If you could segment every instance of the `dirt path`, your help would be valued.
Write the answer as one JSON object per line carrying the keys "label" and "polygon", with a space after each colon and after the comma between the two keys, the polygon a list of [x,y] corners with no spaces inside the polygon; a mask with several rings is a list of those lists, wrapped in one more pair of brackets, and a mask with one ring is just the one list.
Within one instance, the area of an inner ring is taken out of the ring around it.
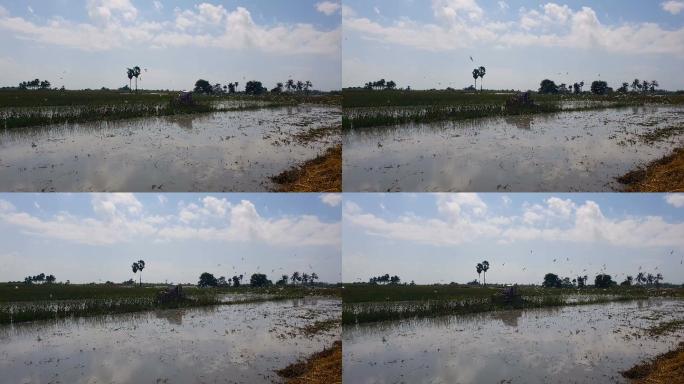
{"label": "dirt path", "polygon": [[301,165],[286,171],[285,171],[271,179],[279,185],[277,192],[341,192],[342,184],[342,151],[341,144],[330,148],[323,154],[314,159],[308,161]]}
{"label": "dirt path", "polygon": [[658,356],[650,361],[643,362],[622,373],[624,377],[630,379],[632,383],[647,384],[684,383],[684,342],[682,342],[677,349]]}
{"label": "dirt path", "polygon": [[619,182],[626,185],[625,190],[629,192],[684,192],[684,148],[678,148],[671,154],[648,164],[646,168],[634,170],[618,178]]}
{"label": "dirt path", "polygon": [[306,361],[302,361],[292,364],[285,368],[278,371],[279,375],[287,379],[286,383],[291,384],[335,384],[342,383],[342,345],[340,340],[334,342],[333,346],[309,357]]}

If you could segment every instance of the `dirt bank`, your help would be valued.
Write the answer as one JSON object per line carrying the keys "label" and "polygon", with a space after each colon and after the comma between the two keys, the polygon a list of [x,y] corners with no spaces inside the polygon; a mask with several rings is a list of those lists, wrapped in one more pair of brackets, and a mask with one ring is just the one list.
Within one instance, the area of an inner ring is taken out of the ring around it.
{"label": "dirt bank", "polygon": [[621,374],[632,381],[632,383],[646,384],[675,383],[684,383],[684,342],[682,342],[677,349],[658,356],[652,360],[640,363]]}
{"label": "dirt bank", "polygon": [[673,153],[658,160],[653,161],[644,168],[634,170],[616,179],[621,183],[626,185],[625,190],[629,192],[684,192],[684,148],[677,148]]}
{"label": "dirt bank", "polygon": [[276,176],[272,177],[272,180],[279,185],[277,189],[278,192],[341,192],[342,178],[342,151],[341,144],[330,148],[323,154],[292,169],[287,170]]}
{"label": "dirt bank", "polygon": [[317,383],[333,384],[342,383],[342,345],[340,340],[334,342],[333,346],[311,356],[306,360],[292,364],[285,368],[278,371],[277,374],[286,379],[288,384],[319,384]]}

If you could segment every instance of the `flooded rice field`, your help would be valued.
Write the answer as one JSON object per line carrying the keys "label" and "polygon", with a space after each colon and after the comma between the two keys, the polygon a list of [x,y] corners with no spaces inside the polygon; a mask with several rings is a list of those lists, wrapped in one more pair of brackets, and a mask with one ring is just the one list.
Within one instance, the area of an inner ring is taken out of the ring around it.
{"label": "flooded rice field", "polygon": [[313,334],[305,333],[301,329],[317,322],[340,318],[340,299],[308,298],[252,304],[242,304],[175,310],[165,310],[108,316],[28,323],[0,327],[0,370],[3,382],[22,383],[119,383],[135,382],[158,383],[268,383],[280,381],[275,371],[329,346],[341,336],[338,328]]}
{"label": "flooded rice field", "polygon": [[0,188],[6,191],[126,191],[134,192],[161,191],[266,191],[274,188],[269,178],[295,165],[313,158],[340,140],[339,134],[332,129],[329,134],[306,140],[297,139],[313,129],[339,126],[340,109],[326,106],[301,105],[301,106],[201,114],[47,126],[6,130],[0,134]]}
{"label": "flooded rice field", "polygon": [[450,122],[419,123],[394,126],[345,130],[344,138],[343,187],[345,191],[561,191],[610,191],[623,189],[616,178],[638,167],[669,154],[673,149],[684,144],[684,106],[648,106],[522,116],[487,118]]}
{"label": "flooded rice field", "polygon": [[656,337],[649,335],[646,329],[666,321],[684,318],[684,300],[649,299],[648,300],[566,307],[503,311],[464,315],[354,325],[343,328],[343,375],[345,383],[527,383],[626,382],[619,373],[646,359],[674,348],[684,335],[682,330]]}

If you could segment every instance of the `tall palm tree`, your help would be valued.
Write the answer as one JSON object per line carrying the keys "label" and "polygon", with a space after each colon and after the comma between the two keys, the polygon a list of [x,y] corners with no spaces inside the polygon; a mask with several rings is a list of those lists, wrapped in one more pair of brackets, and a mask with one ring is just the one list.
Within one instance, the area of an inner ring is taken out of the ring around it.
{"label": "tall palm tree", "polygon": [[489,267],[489,262],[485,260],[485,261],[482,262],[482,268],[484,281],[484,285],[486,285],[486,272],[488,271]]}
{"label": "tall palm tree", "polygon": [[142,270],[143,270],[145,266],[145,262],[142,260],[137,261],[139,262],[134,262],[132,265],[132,271],[135,273],[140,272],[140,286],[142,285],[141,280]]}
{"label": "tall palm tree", "polygon": [[637,92],[641,87],[641,83],[639,79],[635,78],[632,83],[631,86],[632,90],[635,92]]}
{"label": "tall palm tree", "polygon": [[479,68],[478,70],[477,68],[473,70],[472,75],[475,81],[475,90],[477,86],[477,80],[479,76]]}
{"label": "tall palm tree", "polygon": [[310,281],[311,279],[312,284],[314,283],[316,282],[314,281],[319,279],[318,275],[314,272],[312,272],[310,276]]}
{"label": "tall palm tree", "polygon": [[301,277],[299,272],[296,271],[292,273],[291,279],[292,283],[296,285],[297,281],[301,280]]}
{"label": "tall palm tree", "polygon": [[646,280],[643,272],[639,272],[636,277],[636,280],[637,284],[641,285]]}
{"label": "tall palm tree", "polygon": [[127,76],[129,79],[129,91],[131,91],[132,86],[131,82],[133,77],[134,77],[133,72],[134,74],[133,69],[129,68],[127,68]]}
{"label": "tall palm tree", "polygon": [[481,79],[481,90],[482,92],[483,82],[483,77],[485,76],[486,72],[486,68],[484,66],[480,66],[479,69],[479,76]]}
{"label": "tall palm tree", "polygon": [[478,274],[478,281],[480,278],[480,276],[483,270],[483,266],[482,263],[478,263],[476,266],[476,270]]}
{"label": "tall palm tree", "polygon": [[286,83],[286,87],[288,91],[290,91],[295,88],[295,84],[294,80],[290,79],[288,79]]}
{"label": "tall palm tree", "polygon": [[133,73],[134,78],[135,76],[136,82],[136,94],[138,90],[138,77],[140,76],[141,72],[141,70],[139,66],[136,66],[132,69]]}

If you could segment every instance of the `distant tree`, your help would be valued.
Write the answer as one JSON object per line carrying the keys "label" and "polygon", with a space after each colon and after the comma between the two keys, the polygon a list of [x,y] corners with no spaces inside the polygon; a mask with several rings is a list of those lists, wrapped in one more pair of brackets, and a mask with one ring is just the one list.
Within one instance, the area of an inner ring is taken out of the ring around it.
{"label": "distant tree", "polygon": [[295,83],[293,79],[288,79],[286,82],[286,87],[288,91],[291,91],[296,88],[295,85]]}
{"label": "distant tree", "polygon": [[648,80],[643,80],[642,82],[642,86],[641,88],[644,93],[648,92],[650,87],[650,82],[646,81]]}
{"label": "distant tree", "polygon": [[591,91],[593,94],[600,95],[605,95],[608,91],[608,86],[606,82],[604,81],[596,80],[598,81],[593,81],[591,85]]}
{"label": "distant tree", "polygon": [[652,80],[650,84],[650,88],[651,92],[655,92],[656,88],[660,87],[659,86],[659,84],[657,80]]}
{"label": "distant tree", "polygon": [[629,89],[629,83],[625,82],[623,82],[621,87],[619,89],[618,87],[618,92],[623,93],[627,93]]}
{"label": "distant tree", "polygon": [[551,273],[547,273],[544,277],[544,282],[543,280],[542,286],[548,288],[560,288],[562,284],[562,282],[558,275]]}
{"label": "distant tree", "polygon": [[558,86],[552,80],[546,79],[540,83],[539,93],[544,94],[554,94],[558,93]]}
{"label": "distant tree", "polygon": [[663,279],[663,277],[661,273],[657,273],[654,280],[656,286],[660,286],[660,283]]}
{"label": "distant tree", "polygon": [[400,283],[401,280],[399,276],[395,275],[390,277],[390,284],[391,284],[395,285]]}
{"label": "distant tree", "polygon": [[225,276],[220,276],[217,280],[217,286],[221,287],[225,287],[230,285],[229,284],[228,281],[227,281]]}
{"label": "distant tree", "polygon": [[483,84],[483,79],[486,73],[486,69],[484,66],[480,66],[478,70],[479,70],[479,76],[481,80],[481,90],[482,92]]}
{"label": "distant tree", "polygon": [[386,83],[386,89],[391,90],[395,89],[396,87],[396,83],[393,81],[391,80]]}
{"label": "distant tree", "polygon": [[212,86],[211,85],[208,81],[203,79],[200,79],[196,81],[194,91],[198,93],[211,94],[213,90]]}
{"label": "distant tree", "polygon": [[302,283],[305,285],[309,282],[310,278],[309,274],[307,273],[303,273],[302,276]]}
{"label": "distant tree", "polygon": [[283,84],[282,82],[278,82],[276,86],[269,92],[274,93],[281,93],[283,89]]}
{"label": "distant tree", "polygon": [[482,263],[477,263],[476,267],[476,271],[478,275],[478,281],[480,278],[481,274],[483,270],[483,266]]}
{"label": "distant tree", "polygon": [[218,281],[213,274],[206,272],[205,272],[201,274],[197,285],[201,288],[210,287],[215,287],[218,285]]}
{"label": "distant tree", "polygon": [[271,279],[270,281],[265,274],[260,273],[256,273],[251,275],[250,280],[250,286],[255,287],[263,287],[272,285]]}
{"label": "distant tree", "polygon": [[40,88],[43,89],[49,89],[51,85],[51,83],[49,81],[45,80],[40,82]]}
{"label": "distant tree", "polygon": [[246,85],[245,86],[245,92],[246,94],[255,95],[260,95],[266,92],[266,88],[263,87],[261,82],[259,81],[251,80],[253,81],[248,81]]}
{"label": "distant tree", "polygon": [[633,277],[631,276],[627,276],[624,281],[619,284],[622,286],[630,286],[632,285]]}
{"label": "distant tree", "polygon": [[479,77],[480,76],[479,69],[475,68],[472,72],[472,75],[475,81],[475,89],[476,91],[477,84],[477,80]]}
{"label": "distant tree", "polygon": [[297,81],[296,84],[296,89],[299,93],[300,92],[304,89],[304,83],[301,81]]}
{"label": "distant tree", "polygon": [[221,84],[217,83],[212,87],[212,93],[216,94],[220,94],[223,92],[223,88]]}
{"label": "distant tree", "polygon": [[635,78],[632,83],[631,86],[633,92],[638,92],[640,89],[641,91],[641,83],[639,79],[637,78]]}
{"label": "distant tree", "polygon": [[612,279],[610,275],[604,274],[600,274],[595,277],[595,287],[600,288],[608,288],[615,284],[616,284]]}
{"label": "distant tree", "polygon": [[488,260],[487,262],[486,260],[482,262],[482,269],[483,275],[484,285],[486,285],[486,274],[490,266]]}
{"label": "distant tree", "polygon": [[276,285],[281,286],[287,285],[289,279],[288,275],[285,275],[285,274],[281,276],[280,281],[279,279],[276,283]]}
{"label": "distant tree", "polygon": [[138,90],[138,79],[141,74],[141,70],[139,66],[135,66],[132,70],[133,70],[133,76],[134,76],[136,80],[135,88],[136,94]]}
{"label": "distant tree", "polygon": [[297,284],[297,282],[301,281],[301,276],[299,272],[296,271],[292,273],[291,278],[290,278],[292,283],[295,285]]}
{"label": "distant tree", "polygon": [[243,275],[242,274],[240,275],[234,276],[230,279],[233,281],[233,287],[240,287],[243,279]]}
{"label": "distant tree", "polygon": [[316,282],[315,281],[319,279],[318,275],[314,272],[312,272],[310,276],[310,280],[312,285]]}
{"label": "distant tree", "polygon": [[133,89],[132,88],[132,84],[131,83],[134,76],[134,72],[132,68],[127,68],[126,73],[127,71],[127,76],[129,79],[129,90]]}
{"label": "distant tree", "polygon": [[55,276],[51,274],[45,277],[45,279],[46,283],[50,284],[55,282],[56,280]]}
{"label": "distant tree", "polygon": [[135,273],[140,272],[140,286],[142,285],[141,280],[142,275],[142,271],[145,267],[145,262],[142,260],[137,261],[139,262],[134,262],[132,265],[132,271]]}
{"label": "distant tree", "polygon": [[646,280],[645,274],[643,272],[639,272],[636,277],[636,281],[638,285],[642,285]]}
{"label": "distant tree", "polygon": [[646,281],[647,285],[652,285],[654,281],[655,277],[653,274],[649,273],[646,276]]}
{"label": "distant tree", "polygon": [[313,85],[311,81],[310,80],[306,80],[304,83],[304,91],[308,93],[309,90],[312,86]]}

